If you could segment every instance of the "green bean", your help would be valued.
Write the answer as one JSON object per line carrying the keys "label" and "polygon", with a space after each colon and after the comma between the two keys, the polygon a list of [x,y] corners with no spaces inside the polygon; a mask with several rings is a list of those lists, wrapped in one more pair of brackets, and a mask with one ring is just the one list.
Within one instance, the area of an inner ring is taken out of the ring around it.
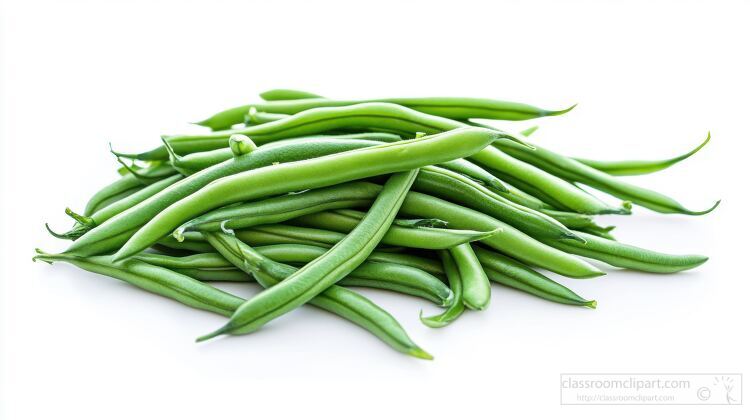
{"label": "green bean", "polygon": [[340,101],[323,98],[316,98],[289,100],[280,100],[257,104],[247,105],[226,110],[198,123],[214,130],[228,128],[235,124],[242,122],[245,114],[253,107],[259,111],[288,114],[294,114],[313,109],[327,107],[340,107],[371,103],[389,103],[401,105],[418,111],[437,116],[458,120],[477,118],[518,121],[547,116],[561,115],[571,110],[574,106],[563,110],[555,111],[546,110],[525,104],[487,99],[473,98],[461,98],[435,97],[433,98],[392,98],[352,101]]}
{"label": "green bean", "polygon": [[[460,128],[471,128],[465,124],[452,120],[421,113],[398,105],[381,103],[370,103],[343,107],[311,109],[282,120],[236,130],[219,131],[203,135],[188,135],[164,136],[165,140],[171,145],[178,154],[184,154],[224,148],[229,137],[235,134],[242,134],[250,137],[259,145],[277,140],[323,133],[343,129],[363,131],[384,131],[410,137],[419,132],[435,134]],[[121,155],[143,160],[164,160],[168,158],[166,149],[163,145],[150,151],[135,155]],[[521,142],[518,137],[498,130],[493,130],[498,136]]]}
{"label": "green bean", "polygon": [[322,96],[312,93],[304,91],[287,89],[273,89],[260,93],[259,96],[264,100],[269,101],[292,100],[299,99],[322,98]]}
{"label": "green bean", "polygon": [[133,207],[115,216],[85,234],[72,244],[68,251],[80,255],[92,255],[105,253],[116,249],[123,245],[132,234],[124,234],[142,226],[149,220],[174,203],[190,195],[214,181],[227,176],[270,165],[276,162],[286,162],[307,159],[368,146],[356,140],[344,140],[333,142],[327,140],[281,144],[259,148],[250,153],[232,158],[222,163],[210,167],[179,181]]}
{"label": "green bean", "polygon": [[137,185],[135,186],[113,194],[105,198],[103,198],[94,205],[88,205],[92,203],[89,200],[89,202],[84,210],[83,216],[90,216],[99,211],[111,205],[129,197],[145,188],[145,184],[140,181],[137,181]]}
{"label": "green bean", "polygon": [[[480,240],[494,236],[502,230],[496,229],[485,231],[433,228],[426,227],[416,228],[408,228],[394,225],[389,228],[382,241],[386,245],[399,246],[423,249],[447,249],[465,243]],[[291,223],[303,228],[308,227],[344,233],[348,233],[353,229],[364,214],[360,212],[350,213],[341,213],[342,211],[324,212],[300,216],[291,220]],[[325,243],[330,243],[330,232],[325,236],[329,238],[317,237],[313,239],[302,230],[299,234],[288,229],[287,234],[299,236],[304,240],[326,241]],[[313,243],[303,242],[298,243],[317,245]],[[238,235],[242,236],[242,231],[238,231]],[[267,230],[269,226],[262,226]]]}
{"label": "green bean", "polygon": [[[144,182],[131,173],[127,173],[120,176],[117,180],[101,189],[90,198],[85,207],[84,216],[89,216],[98,210],[122,198],[122,194],[129,190],[144,187]],[[167,165],[156,165],[145,169],[141,172],[147,174],[164,177],[172,175],[175,171]]]}
{"label": "green bean", "polygon": [[661,213],[677,213],[689,215],[700,215],[708,213],[718,206],[718,201],[708,209],[700,211],[692,211],[685,208],[678,202],[660,193],[630,184],[608,174],[590,167],[575,160],[558,154],[538,146],[534,150],[524,147],[516,147],[514,142],[502,142],[499,147],[507,153],[544,171],[569,181],[582,183],[614,196]]}
{"label": "green bean", "polygon": [[595,259],[617,267],[655,273],[673,273],[694,268],[707,261],[708,257],[697,255],[674,255],[661,253],[644,249],[584,233],[577,232],[586,240],[585,244],[568,240],[544,241],[551,246],[566,252]]}
{"label": "green bean", "polygon": [[349,276],[337,283],[342,286],[357,286],[389,290],[424,298],[441,306],[447,306],[453,301],[453,292],[441,280],[430,274],[417,268],[396,264],[381,262],[364,262],[351,272]]}
{"label": "green bean", "polygon": [[572,158],[579,162],[593,168],[611,175],[619,176],[643,175],[660,171],[668,168],[692,156],[704,147],[709,141],[711,137],[710,132],[702,143],[692,150],[676,157],[662,160],[636,160],[614,161],[602,161],[578,158]]}
{"label": "green bean", "polygon": [[615,229],[615,226],[608,226],[604,227],[596,225],[598,226],[593,226],[583,227],[578,229],[579,231],[600,237],[606,239],[612,240],[616,240],[614,236],[610,232]]}
{"label": "green bean", "polygon": [[150,264],[172,269],[225,269],[236,267],[218,253],[214,252],[202,253],[179,257],[150,253],[140,253],[133,258],[146,262]]}
{"label": "green bean", "polygon": [[464,311],[462,284],[462,280],[455,262],[448,251],[439,251],[445,272],[449,281],[450,288],[454,295],[453,302],[445,311],[440,314],[428,317],[424,317],[420,311],[420,319],[422,323],[432,328],[440,328],[446,326],[458,318]]}
{"label": "green bean", "polygon": [[[365,148],[297,162],[279,164],[253,170],[222,178],[165,209],[150,220],[123,245],[116,255],[118,261],[142,251],[187,221],[210,210],[226,205],[287,192],[328,186],[359,179],[417,168],[473,154],[498,139],[498,134],[487,130],[472,128],[464,128],[441,134]],[[87,236],[85,235],[74,244]]]}
{"label": "green bean", "polygon": [[[566,276],[584,278],[604,275],[601,271],[585,262],[532,239],[516,229],[482,213],[421,193],[410,192],[402,206],[402,213],[418,217],[432,217],[438,215],[452,227],[458,229],[481,229],[487,231],[502,229],[501,233],[481,239],[483,243],[522,261]],[[361,212],[336,210],[323,212],[294,219],[299,223],[318,228],[347,232],[355,226],[361,216]],[[422,229],[412,229],[417,232]]]}
{"label": "green bean", "polygon": [[491,292],[489,280],[483,270],[481,264],[477,258],[470,244],[464,244],[450,249],[449,251],[458,269],[461,282],[462,295],[463,303],[472,310],[484,310],[489,305]]}
{"label": "green bean", "polygon": [[230,316],[242,303],[243,299],[220,290],[214,287],[168,269],[156,266],[134,259],[120,263],[113,263],[111,256],[81,257],[69,254],[48,254],[37,249],[37,254],[33,259],[44,261],[49,263],[61,261],[69,263],[87,271],[116,278],[153,293],[164,296],[195,308],[206,310],[226,316]]}
{"label": "green bean", "polygon": [[508,187],[499,179],[492,174],[481,167],[465,159],[458,159],[449,162],[445,162],[438,165],[439,166],[460,174],[464,175],[470,179],[482,184],[498,192],[509,192]]}
{"label": "green bean", "polygon": [[231,229],[243,228],[257,225],[279,223],[302,215],[330,209],[334,209],[369,206],[381,190],[380,186],[364,182],[350,182],[317,189],[274,197],[267,199],[219,209],[204,214],[182,225],[174,231],[173,235],[179,240],[183,232],[194,231],[220,230],[222,226]]}
{"label": "green bean", "polygon": [[172,249],[189,251],[201,253],[212,252],[213,248],[207,243],[202,240],[198,241],[192,240],[188,240],[178,241],[170,235],[159,240],[156,244]]}
{"label": "green bean", "polygon": [[252,246],[259,246],[281,244],[285,243],[326,247],[331,246],[341,240],[345,235],[341,233],[322,230],[277,224],[275,225],[267,225],[238,230],[235,232],[238,239]]}
{"label": "green bean", "polygon": [[525,191],[537,196],[534,192],[546,195],[540,199],[548,202],[554,200],[565,209],[570,209],[579,213],[590,214],[628,214],[629,210],[625,208],[615,208],[610,206],[568,182],[527,163],[510,156],[497,148],[489,147],[481,154],[474,155],[470,158],[494,173],[497,171],[503,180],[524,190],[523,186],[517,184],[519,180],[535,190],[533,191]]}
{"label": "green bean", "polygon": [[576,228],[596,226],[596,224],[592,216],[583,214],[569,212],[549,209],[541,209],[540,212],[556,220],[568,228]]}
{"label": "green bean", "polygon": [[220,282],[247,282],[253,279],[247,274],[235,268],[225,269],[213,269],[209,270],[192,268],[180,268],[178,269],[173,269],[175,272],[186,275],[197,280],[203,281]]}
{"label": "green bean", "polygon": [[177,174],[151,184],[143,188],[127,197],[113,203],[97,211],[89,217],[85,217],[77,215],[71,211],[66,211],[80,223],[70,231],[57,237],[64,237],[68,239],[74,239],[79,237],[100,224],[145,200],[163,190],[167,187],[182,179],[182,175]]}
{"label": "green bean", "polygon": [[525,292],[550,301],[571,305],[584,306],[596,308],[597,303],[593,300],[586,300],[564,286],[520,263],[503,255],[478,247],[474,247],[477,256],[490,280]]}
{"label": "green bean", "polygon": [[544,202],[538,198],[531,195],[521,190],[510,184],[504,184],[509,191],[506,193],[497,191],[496,193],[509,201],[510,201],[527,208],[539,211],[542,211],[548,209],[553,209],[553,207],[547,203]]}
{"label": "green bean", "polygon": [[[310,150],[320,149],[332,151],[328,154],[376,145],[383,141],[391,142],[402,140],[399,136],[387,133],[357,133],[342,135],[323,135],[296,138],[274,142],[260,147],[264,151],[270,148],[281,148],[274,151],[281,154],[277,162],[284,162],[301,160],[316,156],[310,154]],[[186,175],[192,174],[209,167],[226,161],[234,157],[229,147],[202,152],[191,153],[184,156],[170,156],[171,163],[177,170]]]}
{"label": "green bean", "polygon": [[[387,312],[363,296],[357,293],[340,286],[332,285],[307,302],[350,321],[372,333],[396,350],[422,359],[433,359],[430,355],[415,344],[397,321]],[[280,284],[300,270],[287,265],[278,263],[258,253],[238,239],[224,233],[207,233],[207,238],[218,251],[235,265],[249,274],[253,274],[261,285],[266,289],[273,288]]]}
{"label": "green bean", "polygon": [[257,125],[280,120],[289,117],[289,114],[272,113],[259,111],[255,108],[251,108],[245,116],[243,122],[246,126]]}
{"label": "green bean", "polygon": [[228,323],[214,332],[199,338],[199,342],[227,333],[234,335],[253,332],[268,322],[299,307],[336,283],[360,265],[374,249],[387,232],[418,172],[418,168],[410,171],[397,173],[390,178],[368,212],[355,229],[323,255],[289,276],[275,286],[243,303],[232,316]]}

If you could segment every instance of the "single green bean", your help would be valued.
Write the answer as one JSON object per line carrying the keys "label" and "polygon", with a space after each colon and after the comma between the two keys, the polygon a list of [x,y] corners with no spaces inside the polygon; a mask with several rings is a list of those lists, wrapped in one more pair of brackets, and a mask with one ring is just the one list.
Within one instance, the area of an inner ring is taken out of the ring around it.
{"label": "single green bean", "polygon": [[34,259],[50,263],[60,261],[67,262],[89,272],[101,274],[121,280],[148,291],[175,300],[192,307],[217,313],[226,316],[231,315],[242,303],[243,299],[220,290],[214,287],[168,269],[156,266],[134,259],[120,263],[113,263],[111,256],[81,257],[69,254],[48,254],[38,250]]}
{"label": "single green bean", "polygon": [[[574,160],[538,146],[533,150],[526,147],[516,147],[514,142],[501,142],[499,146],[503,151],[529,164],[549,173],[572,182],[582,183],[614,196],[661,213],[677,213],[689,215],[700,215],[708,213],[718,206],[719,200],[711,207],[705,210],[699,211],[688,210],[675,200],[660,193],[641,187],[633,185],[606,173],[593,168]],[[574,210],[585,213],[574,207]]]}
{"label": "single green bean", "polygon": [[[84,211],[84,216],[89,216],[98,210],[115,201],[122,198],[122,194],[131,189],[140,188],[144,186],[144,181],[138,178],[133,173],[125,173],[112,183],[106,186],[93,195],[86,204]],[[138,173],[156,176],[166,177],[173,174],[175,170],[166,165],[156,165],[144,169]]]}
{"label": "single green bean", "polygon": [[596,308],[596,301],[584,299],[566,287],[522,264],[508,257],[485,249],[481,247],[474,247],[477,256],[490,280],[525,292],[547,300],[564,304]]}
{"label": "single green bean", "polygon": [[205,253],[201,253],[184,256],[174,256],[151,253],[140,253],[133,258],[146,262],[150,264],[172,269],[225,269],[234,268],[235,266],[222,256],[215,252],[209,252]]}
{"label": "single green bean", "polygon": [[252,298],[241,305],[226,324],[214,332],[198,339],[202,341],[227,333],[235,335],[253,332],[268,322],[299,307],[332,286],[360,265],[374,249],[387,232],[418,172],[418,168],[410,171],[397,173],[390,178],[368,212],[355,229],[323,255],[286,278],[275,286]]}
{"label": "single green bean", "polygon": [[464,304],[471,309],[476,310],[484,310],[490,304],[491,290],[489,280],[486,275],[470,244],[464,244],[450,249],[450,253],[458,269],[461,282],[462,296]]}
{"label": "single green bean", "polygon": [[464,311],[465,307],[463,301],[462,281],[460,274],[455,262],[448,251],[439,251],[445,273],[449,281],[451,291],[453,292],[454,298],[450,306],[442,313],[425,318],[420,311],[420,320],[426,325],[432,328],[440,328],[446,326],[458,318]]}
{"label": "single green bean", "polygon": [[[488,130],[473,128],[463,128],[446,133],[376,146],[290,163],[283,163],[228,176],[216,181],[165,209],[150,220],[123,245],[116,255],[117,260],[127,258],[145,249],[187,221],[208,211],[226,205],[268,196],[312,188],[319,188],[353,180],[413,169],[473,154],[497,140],[499,134]],[[85,235],[74,244],[84,239]],[[247,156],[255,154],[257,150]]]}
{"label": "single green bean", "polygon": [[635,160],[613,161],[605,161],[577,158],[572,158],[581,163],[598,170],[614,176],[624,176],[641,175],[653,173],[666,169],[692,156],[704,147],[709,141],[711,137],[710,132],[702,143],[692,150],[683,154],[672,158],[661,160]]}
{"label": "single green bean", "polygon": [[674,255],[656,252],[610,240],[581,232],[577,233],[586,240],[585,244],[568,240],[544,240],[549,245],[566,252],[602,261],[613,266],[641,271],[656,273],[672,273],[692,269],[706,262],[709,257],[698,255]]}
{"label": "single green bean", "polygon": [[260,98],[267,101],[293,100],[300,99],[322,98],[322,96],[312,93],[304,91],[287,89],[274,89],[266,91],[259,94]]}
{"label": "single green bean", "polygon": [[226,110],[198,123],[216,130],[230,127],[235,124],[243,122],[244,115],[253,107],[260,111],[276,113],[293,114],[312,109],[327,107],[340,107],[371,103],[389,103],[401,105],[418,111],[437,116],[458,120],[477,118],[518,121],[547,116],[561,115],[571,110],[574,106],[563,110],[553,111],[541,109],[530,105],[512,102],[475,98],[456,98],[444,97],[422,98],[392,98],[352,101],[342,101],[316,97],[307,99],[279,100],[257,104],[247,105]]}
{"label": "single green bean", "polygon": [[213,269],[209,270],[192,268],[184,268],[172,269],[176,272],[201,281],[222,282],[247,282],[253,280],[248,274],[233,267],[229,269]]}
{"label": "single green bean", "polygon": [[[415,344],[397,321],[387,312],[363,296],[357,293],[340,286],[332,285],[310,300],[309,303],[344,318],[369,331],[396,350],[419,358],[432,359],[430,355]],[[235,265],[249,274],[253,274],[261,285],[267,289],[275,287],[297,272],[296,268],[276,262],[260,254],[236,238],[224,233],[210,233],[206,235],[211,244],[224,256]]]}

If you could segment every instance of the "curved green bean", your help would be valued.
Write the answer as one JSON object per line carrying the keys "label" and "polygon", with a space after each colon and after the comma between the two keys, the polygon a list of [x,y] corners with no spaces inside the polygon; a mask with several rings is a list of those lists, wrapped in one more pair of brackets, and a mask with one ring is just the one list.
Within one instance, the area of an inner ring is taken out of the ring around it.
{"label": "curved green bean", "polygon": [[705,140],[699,145],[690,151],[681,155],[672,158],[660,160],[635,160],[613,161],[603,161],[579,158],[572,158],[579,162],[602,172],[615,176],[628,176],[649,174],[666,169],[694,155],[708,143],[711,137],[710,131]]}
{"label": "curved green bean", "polygon": [[443,312],[434,316],[426,317],[420,311],[420,319],[422,323],[432,328],[440,328],[446,326],[458,318],[464,311],[465,306],[463,302],[462,281],[461,277],[455,262],[448,251],[439,251],[443,266],[445,272],[449,281],[450,288],[454,296],[453,301],[449,307]]}
{"label": "curved green bean", "polygon": [[554,302],[572,305],[596,308],[597,304],[596,300],[588,300],[581,297],[571,290],[526,266],[506,256],[478,247],[473,248],[485,271],[490,280]]}
{"label": "curved green bean", "polygon": [[[332,285],[310,300],[310,304],[340,316],[369,331],[396,350],[422,359],[432,359],[431,355],[423,350],[413,342],[398,322],[387,312],[363,296],[357,293],[340,286]],[[252,273],[263,287],[267,289],[275,287],[300,270],[287,265],[278,263],[258,253],[238,239],[224,233],[207,233],[207,238],[214,247],[225,257],[248,274]]]}
{"label": "curved green bean", "polygon": [[[501,142],[499,146],[503,151],[546,172],[572,182],[582,183],[614,196],[661,213],[677,213],[689,215],[702,215],[714,210],[719,204],[719,200],[710,208],[700,211],[692,211],[687,209],[675,200],[660,193],[641,187],[633,185],[606,173],[595,169],[577,161],[538,146],[534,150],[524,147],[516,147],[514,142]],[[584,211],[574,208],[574,210],[585,213]]]}
{"label": "curved green bean", "polygon": [[48,254],[37,249],[37,254],[33,259],[44,261],[49,263],[61,261],[69,263],[87,271],[115,278],[156,294],[167,297],[192,307],[217,313],[229,317],[242,303],[243,299],[220,290],[214,287],[171,270],[156,266],[134,259],[120,263],[113,263],[111,256],[80,257],[69,254]]}
{"label": "curved green bean", "polygon": [[280,100],[237,107],[223,111],[196,124],[209,127],[215,130],[228,128],[235,124],[243,122],[244,115],[252,108],[265,112],[289,114],[294,114],[313,109],[327,107],[340,107],[372,103],[392,103],[432,115],[458,120],[477,118],[518,121],[547,116],[561,115],[571,110],[575,105],[566,109],[556,111],[546,110],[529,105],[520,103],[477,98],[443,97],[421,98],[389,98],[353,101],[346,101],[334,100],[318,97],[304,99]]}
{"label": "curved green bean", "polygon": [[489,280],[486,275],[470,244],[462,244],[449,250],[449,251],[458,270],[461,281],[462,297],[464,304],[471,309],[476,310],[484,310],[490,303],[491,290]]}
{"label": "curved green bean", "polygon": [[582,232],[577,233],[586,240],[585,244],[568,240],[543,241],[551,246],[566,252],[595,259],[617,267],[655,273],[673,273],[694,268],[706,262],[709,257],[698,255],[674,255],[657,252],[625,244]]}

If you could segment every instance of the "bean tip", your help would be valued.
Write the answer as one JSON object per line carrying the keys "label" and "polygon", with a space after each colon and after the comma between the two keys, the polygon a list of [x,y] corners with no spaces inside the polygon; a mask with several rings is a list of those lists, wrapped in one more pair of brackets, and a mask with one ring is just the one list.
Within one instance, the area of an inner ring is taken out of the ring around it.
{"label": "bean tip", "polygon": [[578,104],[576,103],[569,107],[561,110],[549,111],[543,111],[541,116],[557,116],[565,114],[576,108]]}
{"label": "bean tip", "polygon": [[598,304],[596,300],[591,300],[584,303],[584,306],[592,309],[596,309]]}
{"label": "bean tip", "polygon": [[422,359],[427,360],[434,360],[434,357],[430,354],[424,350],[418,347],[412,347],[414,348],[409,349],[407,353],[412,356]]}
{"label": "bean tip", "polygon": [[208,334],[196,338],[196,343],[198,343],[206,341],[227,333],[231,328],[230,324],[225,324],[225,325],[218,329]]}

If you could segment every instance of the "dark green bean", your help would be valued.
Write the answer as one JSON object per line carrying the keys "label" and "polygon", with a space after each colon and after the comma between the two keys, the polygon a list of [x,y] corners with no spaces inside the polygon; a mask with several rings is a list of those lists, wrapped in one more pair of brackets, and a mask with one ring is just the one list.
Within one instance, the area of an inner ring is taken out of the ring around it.
{"label": "dark green bean", "polygon": [[502,255],[485,249],[481,247],[474,247],[477,256],[490,280],[554,302],[566,304],[596,308],[597,303],[593,300],[586,300],[564,286],[512,259]]}
{"label": "dark green bean", "polygon": [[179,273],[201,281],[222,282],[247,282],[253,279],[246,273],[235,268],[225,269],[209,269],[211,270],[192,268],[178,268],[172,270]]}

